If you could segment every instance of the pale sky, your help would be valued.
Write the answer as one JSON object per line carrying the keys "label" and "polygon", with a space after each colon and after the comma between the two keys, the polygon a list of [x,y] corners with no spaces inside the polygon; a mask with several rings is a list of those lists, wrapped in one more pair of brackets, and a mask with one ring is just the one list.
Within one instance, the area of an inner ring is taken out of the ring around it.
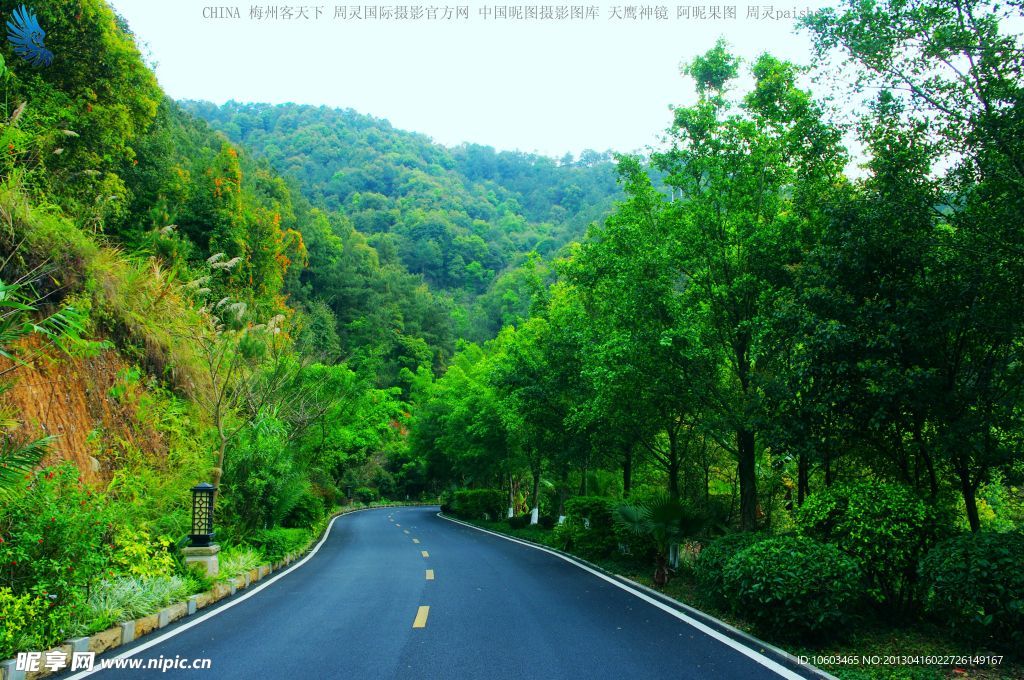
{"label": "pale sky", "polygon": [[[669,104],[684,105],[693,101],[692,83],[679,76],[679,63],[711,48],[718,37],[725,37],[737,54],[749,60],[765,51],[806,65],[812,57],[807,35],[794,33],[794,19],[747,19],[748,7],[768,8],[773,4],[736,4],[736,19],[676,19],[678,4],[667,5],[669,20],[609,20],[616,3],[595,0],[599,18],[591,21],[494,21],[480,17],[481,0],[469,5],[469,21],[335,21],[335,4],[324,4],[321,18],[309,4],[311,20],[271,21],[249,19],[253,3],[223,5],[238,9],[241,19],[204,19],[204,11],[213,0],[110,0],[147,48],[162,86],[173,98],[276,103],[289,102],[347,108],[389,120],[398,128],[420,132],[447,146],[469,141],[506,150],[534,151],[556,157],[583,149],[633,151],[655,144],[670,121]],[[774,4],[774,12],[815,9],[828,3],[816,0],[803,4]],[[264,0],[259,6],[286,6]]]}

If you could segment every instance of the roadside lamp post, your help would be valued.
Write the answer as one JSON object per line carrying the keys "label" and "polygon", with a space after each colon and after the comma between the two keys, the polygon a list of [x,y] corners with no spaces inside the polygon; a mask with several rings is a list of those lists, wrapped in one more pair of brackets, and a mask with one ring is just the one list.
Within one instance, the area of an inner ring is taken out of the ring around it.
{"label": "roadside lamp post", "polygon": [[213,527],[214,509],[214,494],[216,487],[204,481],[191,489],[192,495],[192,526],[190,538],[192,547],[206,547],[211,545],[214,533]]}
{"label": "roadside lamp post", "polygon": [[219,571],[219,565],[218,554],[220,550],[220,546],[212,542],[214,537],[213,521],[214,517],[214,499],[216,487],[211,484],[204,482],[192,487],[192,523],[190,537],[190,546],[183,549],[186,565],[191,568],[195,568],[202,572],[209,577],[216,577]]}

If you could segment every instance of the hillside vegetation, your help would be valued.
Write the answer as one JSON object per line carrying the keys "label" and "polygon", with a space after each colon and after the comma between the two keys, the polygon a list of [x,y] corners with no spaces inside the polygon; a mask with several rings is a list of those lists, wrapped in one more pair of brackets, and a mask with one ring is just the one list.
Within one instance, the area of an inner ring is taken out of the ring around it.
{"label": "hillside vegetation", "polygon": [[[982,2],[846,2],[802,20],[820,63],[841,62],[845,76],[820,71],[814,91],[802,87],[804,69],[766,54],[744,64],[723,40],[682,69],[695,101],[671,110],[666,149],[645,158],[591,153],[556,160],[473,145],[447,148],[354,111],[295,105],[176,103],[162,93],[129,28],[102,0],[58,0],[35,8],[54,60],[28,63],[5,41],[0,51],[0,542],[0,658],[94,631],[210,585],[182,565],[192,485],[206,480],[218,486],[216,529],[226,575],[303,547],[340,504],[436,499],[450,513],[555,546],[636,576],[792,649],[876,653],[1005,653],[1011,677],[1024,650],[1024,458],[1024,245],[1024,49],[1008,31],[1021,9]],[[863,173],[849,177],[846,132],[863,146]],[[851,130],[836,122],[824,102],[839,99],[858,120]],[[952,668],[896,668],[892,677],[947,677]],[[20,3],[0,0],[0,18]]]}
{"label": "hillside vegetation", "polygon": [[[58,56],[48,68],[28,64],[4,42],[0,120],[0,285],[4,431],[0,461],[0,657],[49,646],[72,635],[92,632],[209,585],[185,570],[176,547],[189,531],[190,487],[203,480],[218,485],[217,538],[226,548],[225,565],[243,565],[300,547],[348,491],[364,502],[421,491],[397,485],[403,463],[399,452],[409,410],[400,401],[402,377],[424,366],[441,367],[454,346],[448,303],[396,260],[381,256],[343,215],[314,208],[276,174],[165,98],[122,21],[100,0],[49,3],[37,10],[50,49]],[[0,16],[8,17],[17,3],[0,3]]]}
{"label": "hillside vegetation", "polygon": [[456,335],[480,342],[493,337],[501,327],[529,314],[529,291],[522,286],[520,268],[531,254],[548,260],[569,242],[582,237],[589,223],[605,217],[620,194],[610,154],[586,151],[576,160],[570,154],[560,160],[516,152],[497,152],[491,147],[469,144],[450,149],[434,143],[425,136],[394,129],[388,122],[346,110],[294,105],[228,104],[219,107],[203,102],[183,102],[183,106],[261,158],[293,183],[306,199],[326,211],[343,213],[380,253],[396,258],[412,273],[421,275],[433,290],[443,292],[456,302]]}

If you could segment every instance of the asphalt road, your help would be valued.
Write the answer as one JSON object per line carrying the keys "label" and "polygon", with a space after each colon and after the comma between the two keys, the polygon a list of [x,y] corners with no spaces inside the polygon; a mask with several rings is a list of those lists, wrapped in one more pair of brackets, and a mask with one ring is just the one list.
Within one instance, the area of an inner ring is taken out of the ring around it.
{"label": "asphalt road", "polygon": [[553,555],[437,517],[437,508],[388,508],[340,516],[317,553],[306,564],[292,568],[261,590],[241,600],[246,591],[144,639],[99,658],[112,658],[134,653],[133,659],[211,659],[209,670],[104,670],[90,678],[199,678],[233,680],[272,678],[374,679],[379,678],[522,680],[526,679],[787,678],[785,670],[753,651],[754,658],[611,582]]}

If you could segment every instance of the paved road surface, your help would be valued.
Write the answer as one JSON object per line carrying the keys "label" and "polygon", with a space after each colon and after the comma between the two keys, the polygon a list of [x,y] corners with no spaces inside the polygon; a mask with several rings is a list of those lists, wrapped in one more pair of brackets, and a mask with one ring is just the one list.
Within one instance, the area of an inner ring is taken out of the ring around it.
{"label": "paved road surface", "polygon": [[239,602],[246,590],[216,606],[100,658],[111,658],[136,651],[134,659],[211,658],[210,670],[105,670],[89,676],[98,680],[137,678],[205,678],[209,680],[252,680],[265,678],[370,680],[380,678],[505,680],[715,678],[744,680],[798,676],[755,653],[753,658],[621,588],[554,555],[437,517],[437,508],[373,509],[339,517],[318,552],[304,565],[290,569],[260,591]]}

